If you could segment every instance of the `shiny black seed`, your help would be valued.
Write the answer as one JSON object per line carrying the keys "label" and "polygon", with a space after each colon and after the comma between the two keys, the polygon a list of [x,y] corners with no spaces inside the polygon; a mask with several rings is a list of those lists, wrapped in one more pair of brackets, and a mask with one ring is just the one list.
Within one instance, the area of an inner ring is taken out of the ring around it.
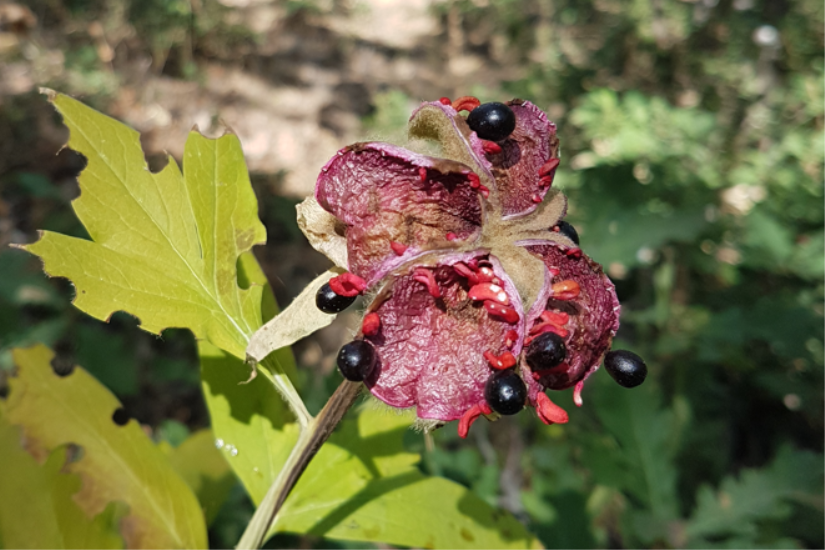
{"label": "shiny black seed", "polygon": [[563,338],[556,334],[549,331],[538,336],[528,344],[526,352],[526,362],[534,372],[535,371],[552,368],[560,364],[566,357],[566,346]]}
{"label": "shiny black seed", "polygon": [[524,406],[527,396],[527,390],[525,382],[511,369],[496,372],[489,378],[485,386],[485,399],[492,409],[502,415],[512,415],[518,413]]}
{"label": "shiny black seed", "polygon": [[326,313],[339,313],[348,307],[356,300],[357,296],[348,297],[336,294],[331,288],[328,282],[318,289],[316,296],[316,304],[319,309]]}
{"label": "shiny black seed", "polygon": [[579,236],[575,228],[569,223],[564,221],[560,221],[557,225],[560,233],[568,238],[578,245],[579,243]]}
{"label": "shiny black seed", "polygon": [[355,340],[345,345],[341,348],[337,357],[337,365],[342,375],[347,379],[351,381],[362,381],[368,377],[374,368],[376,361],[376,355],[374,347],[369,342],[362,340]]}
{"label": "shiny black seed", "polygon": [[516,120],[514,112],[507,105],[497,102],[492,102],[480,105],[471,111],[467,119],[468,126],[482,139],[492,141],[501,141],[508,137],[515,130]]}
{"label": "shiny black seed", "polygon": [[607,371],[619,385],[628,388],[633,388],[643,383],[647,375],[647,367],[642,358],[632,352],[624,350],[609,351],[605,358],[604,364]]}

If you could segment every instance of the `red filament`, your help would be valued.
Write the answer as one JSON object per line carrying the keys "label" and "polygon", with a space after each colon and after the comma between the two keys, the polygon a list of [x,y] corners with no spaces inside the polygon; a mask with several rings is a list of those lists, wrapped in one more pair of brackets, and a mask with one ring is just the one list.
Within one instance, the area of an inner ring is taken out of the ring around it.
{"label": "red filament", "polygon": [[330,279],[329,284],[331,289],[337,294],[343,296],[350,297],[358,295],[366,289],[367,285],[365,280],[351,273],[344,273]]}
{"label": "red filament", "polygon": [[457,111],[467,110],[469,113],[481,104],[480,100],[472,96],[462,96],[453,101],[452,104],[453,108]]}
{"label": "red filament", "polygon": [[501,318],[501,319],[510,324],[516,324],[519,320],[519,315],[514,309],[490,300],[486,300],[483,304],[488,313]]}
{"label": "red filament", "polygon": [[416,268],[413,273],[413,279],[418,282],[424,284],[432,297],[437,298],[441,298],[441,292],[435,280],[434,274],[430,269],[424,268]]}
{"label": "red filament", "polygon": [[381,322],[379,317],[377,313],[373,312],[365,316],[362,322],[362,333],[367,336],[373,336],[379,332],[381,326]]}
{"label": "red filament", "polygon": [[509,305],[510,301],[506,293],[502,287],[491,282],[485,282],[473,286],[469,291],[468,295],[471,300],[478,301],[490,300],[505,306]]}
{"label": "red filament", "polygon": [[541,391],[537,396],[536,410],[541,421],[546,424],[563,423],[567,423],[569,419],[568,414],[560,407],[552,402],[548,396]]}

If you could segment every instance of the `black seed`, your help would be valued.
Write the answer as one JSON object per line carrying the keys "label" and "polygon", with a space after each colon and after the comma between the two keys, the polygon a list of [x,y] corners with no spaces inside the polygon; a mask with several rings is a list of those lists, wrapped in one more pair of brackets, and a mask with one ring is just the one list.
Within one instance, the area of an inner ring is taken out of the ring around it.
{"label": "black seed", "polygon": [[525,383],[511,368],[507,370],[498,371],[489,378],[485,386],[485,399],[492,409],[502,415],[512,415],[518,413],[524,406],[527,396],[527,389]]}
{"label": "black seed", "polygon": [[575,228],[569,223],[564,221],[560,221],[557,225],[560,233],[568,238],[578,245],[579,243],[579,236]]}
{"label": "black seed", "polygon": [[607,371],[618,384],[627,388],[633,388],[643,383],[647,375],[647,368],[642,358],[632,352],[624,350],[609,351],[605,358],[604,364]]}
{"label": "black seed", "polygon": [[467,119],[468,126],[482,139],[492,141],[501,141],[508,137],[515,130],[516,120],[514,112],[505,104],[497,102],[492,102],[483,104],[471,111]]}
{"label": "black seed", "polygon": [[363,340],[355,340],[343,346],[339,352],[337,359],[337,365],[342,375],[347,379],[351,381],[362,381],[368,377],[374,368],[376,361],[376,354],[372,344]]}
{"label": "black seed", "polygon": [[336,294],[331,288],[328,282],[318,289],[316,296],[316,306],[322,311],[326,313],[339,313],[348,307],[356,300],[357,296],[348,297]]}
{"label": "black seed", "polygon": [[130,417],[126,410],[122,406],[121,408],[116,409],[112,415],[112,420],[115,424],[119,426],[123,426],[127,424],[130,418]]}
{"label": "black seed", "polygon": [[563,338],[556,334],[549,331],[538,336],[527,346],[526,357],[526,361],[530,368],[535,371],[552,368],[560,364],[566,357],[566,346]]}

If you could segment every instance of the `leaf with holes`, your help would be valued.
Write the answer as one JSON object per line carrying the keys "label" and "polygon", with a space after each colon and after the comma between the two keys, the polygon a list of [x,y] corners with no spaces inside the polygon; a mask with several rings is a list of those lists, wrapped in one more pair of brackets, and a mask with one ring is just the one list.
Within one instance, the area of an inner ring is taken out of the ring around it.
{"label": "leaf with holes", "polygon": [[172,158],[161,172],[151,173],[147,168],[137,132],[66,96],[50,92],[50,97],[71,132],[68,146],[84,155],[89,162],[79,178],[81,196],[73,201],[73,208],[93,240],[89,241],[44,231],[39,241],[23,248],[42,257],[47,274],[71,279],[77,290],[74,306],[103,321],[120,309],[138,317],[144,330],[157,333],[168,327],[183,327],[242,358],[250,335],[261,325],[261,287],[239,288],[236,265],[239,255],[266,240],[265,229],[257,217],[257,202],[251,187],[238,138],[230,133],[213,141],[193,131],[186,142],[182,173]]}
{"label": "leaf with holes", "polygon": [[21,427],[27,449],[36,459],[43,460],[58,448],[70,444],[78,446],[80,456],[65,466],[63,471],[79,476],[83,486],[72,497],[88,518],[104,512],[112,502],[122,502],[128,506],[128,512],[120,522],[121,532],[127,547],[203,548],[207,546],[206,528],[199,503],[186,482],[176,473],[163,453],[146,436],[136,421],[132,420],[121,426],[114,422],[114,413],[121,408],[116,398],[81,368],[76,368],[66,377],[58,377],[49,365],[54,355],[47,347],[14,350],[14,359],[18,375],[10,379],[10,394],[2,408],[2,415],[9,424]]}
{"label": "leaf with holes", "polygon": [[[0,417],[0,541],[4,548],[123,548],[123,541],[117,530],[119,506],[112,503],[96,516],[89,518],[72,498],[81,487],[79,476],[61,471],[67,459],[67,447],[59,447],[48,456],[42,465],[21,446],[23,442],[19,429],[8,424]],[[37,498],[21,498],[21,495],[31,495]]]}

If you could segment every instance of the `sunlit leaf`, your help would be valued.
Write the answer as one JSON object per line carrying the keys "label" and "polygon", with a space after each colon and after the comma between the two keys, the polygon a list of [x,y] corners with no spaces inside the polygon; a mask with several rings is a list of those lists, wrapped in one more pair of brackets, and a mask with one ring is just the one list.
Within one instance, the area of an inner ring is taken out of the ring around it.
{"label": "sunlit leaf", "polygon": [[211,524],[235,483],[236,479],[227,462],[216,447],[214,437],[211,430],[205,429],[194,433],[178,446],[169,452],[168,457],[171,465],[191,488],[197,497],[205,516],[207,525]]}
{"label": "sunlit leaf", "polygon": [[236,261],[240,254],[265,241],[265,230],[257,217],[257,202],[250,185],[238,138],[230,133],[212,141],[195,132],[190,133],[184,153],[183,175],[172,157],[162,171],[153,175],[146,166],[138,133],[68,97],[54,94],[52,99],[70,130],[69,147],[83,154],[89,162],[79,178],[81,193],[72,206],[91,237],[92,242],[45,231],[39,241],[24,248],[42,257],[49,275],[69,278],[77,289],[74,306],[103,321],[120,309],[139,318],[143,329],[157,333],[168,327],[183,327],[242,358],[248,338],[261,323],[261,289],[257,286],[242,290],[237,284]]}
{"label": "sunlit leaf", "polygon": [[[308,533],[333,538],[435,548],[530,547],[539,544],[511,514],[495,510],[466,488],[443,478],[423,476],[416,466],[420,455],[403,451],[402,439],[412,419],[394,412],[366,408],[353,420],[346,420],[310,464],[279,515],[273,531]],[[298,432],[275,389],[259,377],[246,385],[239,385],[244,379],[242,369],[232,368],[239,360],[202,341],[200,347],[204,394],[212,416],[216,442],[256,503],[260,501],[284,464]]]}
{"label": "sunlit leaf", "polygon": [[42,345],[24,350],[15,350],[14,357],[18,375],[10,380],[10,394],[3,408],[3,415],[10,424],[21,427],[28,451],[41,461],[57,448],[70,444],[78,447],[79,457],[65,466],[63,470],[80,478],[83,487],[73,497],[87,516],[94,517],[103,512],[112,501],[125,503],[129,510],[120,523],[121,532],[128,547],[140,548],[149,547],[200,548],[207,545],[205,524],[197,499],[160,450],[149,440],[136,421],[132,420],[121,426],[114,422],[113,413],[121,407],[114,396],[78,366],[66,377],[57,376],[49,364],[54,354]]}

